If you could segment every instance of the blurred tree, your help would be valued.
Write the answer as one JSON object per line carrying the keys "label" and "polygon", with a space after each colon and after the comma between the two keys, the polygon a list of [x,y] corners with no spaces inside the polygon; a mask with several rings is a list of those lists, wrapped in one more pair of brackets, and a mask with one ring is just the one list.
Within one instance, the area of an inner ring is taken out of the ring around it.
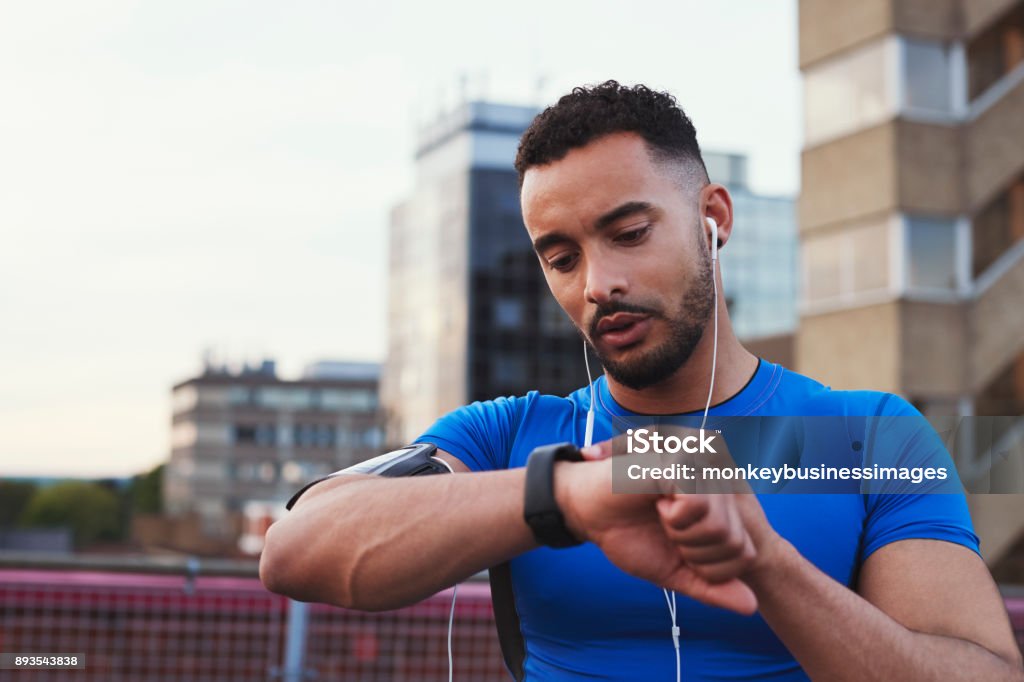
{"label": "blurred tree", "polygon": [[162,481],[165,465],[160,464],[148,472],[134,476],[131,484],[132,510],[134,514],[160,514],[162,510]]}
{"label": "blurred tree", "polygon": [[0,527],[12,527],[16,525],[29,501],[38,488],[33,482],[11,481],[0,481]]}
{"label": "blurred tree", "polygon": [[71,527],[77,547],[82,547],[97,541],[116,541],[121,539],[122,526],[120,518],[119,500],[116,494],[96,483],[80,481],[67,481],[36,490],[21,517],[21,525],[28,527]]}
{"label": "blurred tree", "polygon": [[118,504],[118,526],[117,539],[127,539],[131,533],[131,522],[132,512],[131,505],[133,479],[104,478],[94,480],[95,484],[113,494]]}

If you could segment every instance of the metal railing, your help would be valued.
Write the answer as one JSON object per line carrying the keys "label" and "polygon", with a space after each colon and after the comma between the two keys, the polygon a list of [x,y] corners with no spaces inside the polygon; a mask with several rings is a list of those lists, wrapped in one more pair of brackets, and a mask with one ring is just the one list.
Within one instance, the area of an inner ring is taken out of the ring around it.
{"label": "metal railing", "polygon": [[[448,680],[447,633],[451,591],[444,591],[412,607],[383,613],[367,613],[292,601],[266,591],[258,580],[256,562],[170,558],[58,557],[6,554],[0,558],[0,653],[84,653],[85,670],[0,670],[0,682],[26,680],[37,682],[73,679],[94,682],[212,682],[328,680],[442,682]],[[488,585],[475,580],[460,586],[453,633],[454,679],[468,681],[508,680],[495,632]]]}
{"label": "metal railing", "polygon": [[[54,557],[8,553],[0,558],[0,653],[83,653],[87,662],[84,670],[0,670],[0,682],[78,680],[93,682],[203,682],[333,680],[408,682],[448,680],[447,631],[452,592],[448,589],[412,607],[384,613],[366,613],[313,604],[303,604],[266,592],[256,576],[256,562],[172,558]],[[494,628],[489,586],[477,579],[460,586],[453,636],[454,680],[481,682],[508,680]],[[1010,589],[1003,594],[1019,641],[1024,650],[1024,593]]]}

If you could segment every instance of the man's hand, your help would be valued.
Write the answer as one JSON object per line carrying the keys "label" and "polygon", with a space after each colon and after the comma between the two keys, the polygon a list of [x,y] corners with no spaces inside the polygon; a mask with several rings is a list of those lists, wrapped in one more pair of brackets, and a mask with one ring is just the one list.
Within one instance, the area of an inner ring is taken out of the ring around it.
{"label": "man's hand", "polygon": [[614,564],[626,572],[711,605],[750,615],[757,610],[757,600],[752,590],[742,579],[745,573],[756,568],[763,557],[762,548],[779,539],[767,522],[754,494],[616,494],[611,491],[611,468],[612,440],[583,450],[587,462],[580,464],[559,463],[555,473],[556,493],[570,529],[583,539],[594,542]]}

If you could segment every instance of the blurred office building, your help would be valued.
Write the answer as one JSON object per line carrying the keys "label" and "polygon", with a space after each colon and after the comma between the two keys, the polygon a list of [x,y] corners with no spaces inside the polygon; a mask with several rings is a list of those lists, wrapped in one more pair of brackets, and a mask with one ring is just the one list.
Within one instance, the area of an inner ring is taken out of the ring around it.
{"label": "blurred office building", "polygon": [[[805,128],[799,220],[801,275],[801,317],[796,339],[796,368],[837,388],[870,388],[900,393],[929,415],[1021,415],[1024,411],[1024,164],[1024,0],[800,0],[800,63],[804,84]],[[972,497],[971,503],[986,559],[993,562],[1024,542],[1024,505],[1018,495]]]}
{"label": "blurred office building", "polygon": [[549,293],[521,220],[517,177],[512,165],[519,138],[538,111],[534,108],[470,101],[420,131],[416,152],[416,182],[412,195],[392,210],[390,230],[388,352],[382,379],[382,398],[388,415],[388,437],[395,443],[408,443],[439,416],[467,402],[526,392],[542,384],[547,391],[566,393],[586,382],[579,337]]}
{"label": "blurred office building", "polygon": [[[439,416],[465,403],[534,391],[564,395],[587,383],[581,340],[548,289],[521,218],[517,176],[512,165],[519,139],[537,112],[536,108],[477,101],[466,103],[421,131],[416,152],[416,184],[411,196],[392,210],[390,234],[388,352],[382,379],[382,399],[388,415],[388,437],[394,444],[410,442]],[[737,236],[722,253],[726,292],[740,334],[752,338],[792,334],[795,319],[795,266],[796,234],[792,199],[756,196],[747,186],[744,156],[712,153],[705,156],[713,179],[728,185],[735,195]]]}
{"label": "blurred office building", "polygon": [[[379,364],[324,361],[308,366],[299,380],[278,378],[273,361],[267,360],[258,366],[233,369],[208,363],[202,374],[173,387],[172,448],[163,483],[165,517],[178,525],[164,531],[172,536],[169,544],[181,550],[213,552],[216,547],[235,546],[251,554],[262,548],[262,534],[271,521],[283,511],[283,505],[305,482],[378,454],[383,443],[382,419],[378,403]],[[150,538],[160,529],[151,529]]]}
{"label": "blurred office building", "polygon": [[798,248],[794,199],[790,197],[760,195],[750,189],[747,178],[747,159],[745,155],[704,151],[703,156],[710,180],[724,185],[728,188],[733,201],[734,227],[728,243],[719,254],[725,295],[733,327],[738,338],[754,353],[787,366],[792,366],[792,342],[797,322],[798,270],[796,259]]}

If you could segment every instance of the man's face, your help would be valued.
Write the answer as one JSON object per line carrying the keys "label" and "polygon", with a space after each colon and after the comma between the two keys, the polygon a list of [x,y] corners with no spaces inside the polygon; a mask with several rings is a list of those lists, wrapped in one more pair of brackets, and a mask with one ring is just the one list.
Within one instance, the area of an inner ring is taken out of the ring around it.
{"label": "man's face", "polygon": [[603,137],[553,163],[529,169],[525,175],[521,197],[524,220],[553,295],[597,353],[610,377],[630,388],[641,389],[668,378],[689,358],[702,336],[713,307],[713,272],[702,230],[696,191],[685,187],[674,167],[651,159],[645,141],[635,134],[621,133]]}

